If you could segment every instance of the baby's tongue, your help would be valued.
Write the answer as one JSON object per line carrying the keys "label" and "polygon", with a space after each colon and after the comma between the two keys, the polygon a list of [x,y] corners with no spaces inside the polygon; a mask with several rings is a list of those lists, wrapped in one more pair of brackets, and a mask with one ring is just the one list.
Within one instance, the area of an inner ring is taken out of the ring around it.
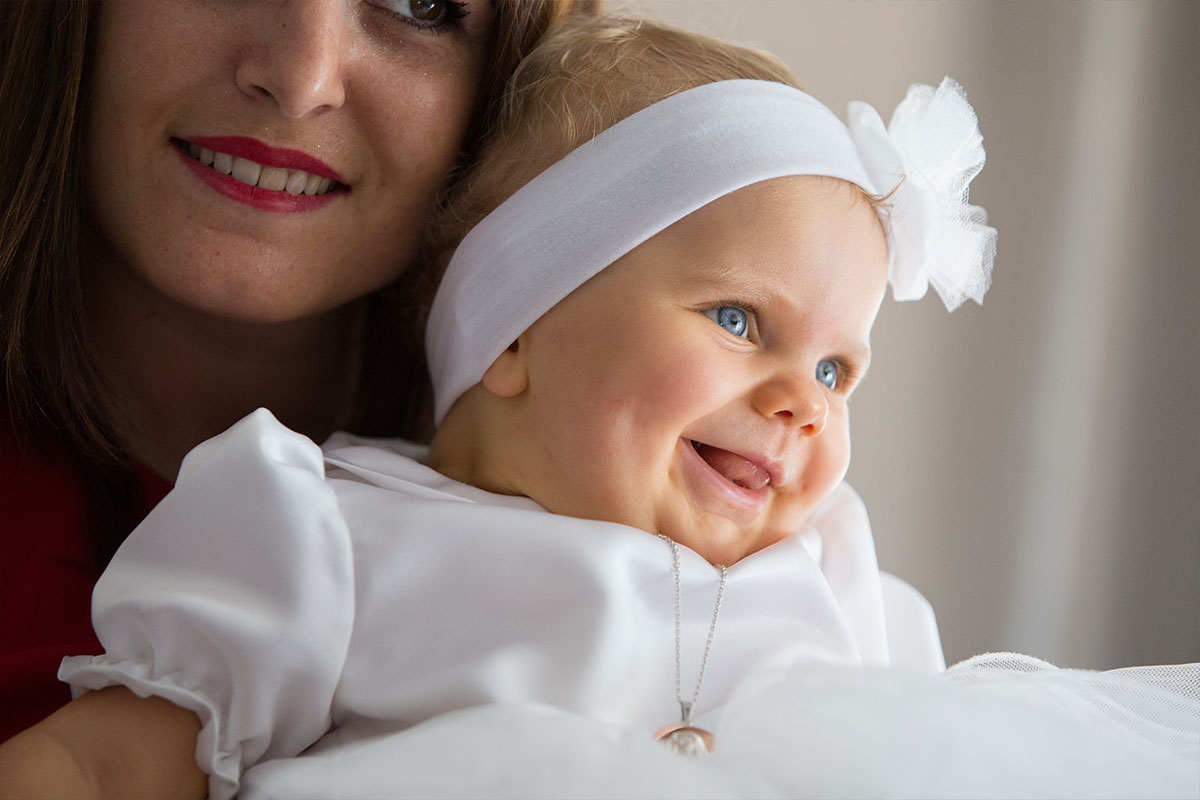
{"label": "baby's tongue", "polygon": [[716,471],[735,484],[753,490],[760,490],[769,484],[770,477],[767,471],[745,458],[725,450],[701,443],[696,443],[697,452]]}

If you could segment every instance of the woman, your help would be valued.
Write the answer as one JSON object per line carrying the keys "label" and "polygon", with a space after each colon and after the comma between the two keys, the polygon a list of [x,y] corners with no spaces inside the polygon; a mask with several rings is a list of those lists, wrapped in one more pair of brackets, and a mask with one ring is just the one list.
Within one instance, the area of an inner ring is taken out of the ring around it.
{"label": "woman", "polygon": [[426,214],[453,167],[468,159],[489,119],[491,102],[518,60],[559,15],[594,5],[590,0],[355,0],[213,4],[202,0],[47,3],[0,3],[4,59],[0,76],[0,149],[6,198],[0,221],[0,319],[4,328],[3,417],[0,423],[0,614],[0,740],[36,721],[69,698],[54,676],[62,655],[96,652],[89,611],[91,586],[122,538],[169,488],[184,453],[260,405],[318,441],[338,427],[378,435],[422,436],[428,411],[419,355],[403,312],[410,283],[401,274],[415,261]]}

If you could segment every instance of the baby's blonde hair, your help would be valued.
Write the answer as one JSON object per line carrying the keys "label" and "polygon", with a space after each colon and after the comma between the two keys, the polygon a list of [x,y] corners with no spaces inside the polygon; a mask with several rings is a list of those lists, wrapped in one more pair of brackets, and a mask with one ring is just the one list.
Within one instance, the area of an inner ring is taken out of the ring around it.
{"label": "baby's blonde hair", "polygon": [[473,226],[532,178],[594,136],[641,109],[686,90],[714,82],[735,79],[753,79],[773,81],[800,88],[794,76],[780,60],[770,54],[640,18],[610,15],[599,19],[568,21],[548,35],[517,67],[504,94],[498,123],[473,166],[458,182],[434,221],[430,241],[431,284],[425,293],[425,310],[455,248]]}

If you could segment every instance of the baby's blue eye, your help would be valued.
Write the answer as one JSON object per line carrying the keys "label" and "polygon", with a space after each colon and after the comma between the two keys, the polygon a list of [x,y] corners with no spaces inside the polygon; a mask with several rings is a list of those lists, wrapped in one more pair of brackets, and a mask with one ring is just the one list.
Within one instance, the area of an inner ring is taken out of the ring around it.
{"label": "baby's blue eye", "polygon": [[836,389],[838,381],[838,365],[834,361],[826,359],[819,362],[816,368],[816,374],[817,380],[831,389]]}
{"label": "baby's blue eye", "polygon": [[704,311],[707,316],[723,328],[735,336],[744,337],[748,336],[749,322],[749,316],[746,310],[735,306],[722,306]]}

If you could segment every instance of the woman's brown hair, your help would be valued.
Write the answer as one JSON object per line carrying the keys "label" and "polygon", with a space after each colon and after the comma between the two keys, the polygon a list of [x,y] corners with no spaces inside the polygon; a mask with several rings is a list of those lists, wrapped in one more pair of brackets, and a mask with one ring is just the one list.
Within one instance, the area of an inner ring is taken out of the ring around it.
{"label": "woman's brown hair", "polygon": [[[89,89],[96,0],[6,0],[0,3],[0,110],[0,186],[5,187],[0,219],[0,328],[3,332],[3,361],[0,377],[4,421],[22,448],[48,444],[64,452],[81,478],[89,531],[98,565],[103,565],[136,521],[140,484],[116,434],[107,390],[90,348],[80,275],[87,221],[84,205],[82,147]],[[362,346],[363,369],[351,428],[363,434],[422,436],[429,400],[418,348],[395,339],[412,328],[382,295],[405,294],[403,277],[394,288],[368,299]],[[572,12],[595,13],[596,0],[495,0],[494,19],[476,111],[464,146],[462,163],[467,163],[493,120],[503,86],[519,61],[556,20]]]}

